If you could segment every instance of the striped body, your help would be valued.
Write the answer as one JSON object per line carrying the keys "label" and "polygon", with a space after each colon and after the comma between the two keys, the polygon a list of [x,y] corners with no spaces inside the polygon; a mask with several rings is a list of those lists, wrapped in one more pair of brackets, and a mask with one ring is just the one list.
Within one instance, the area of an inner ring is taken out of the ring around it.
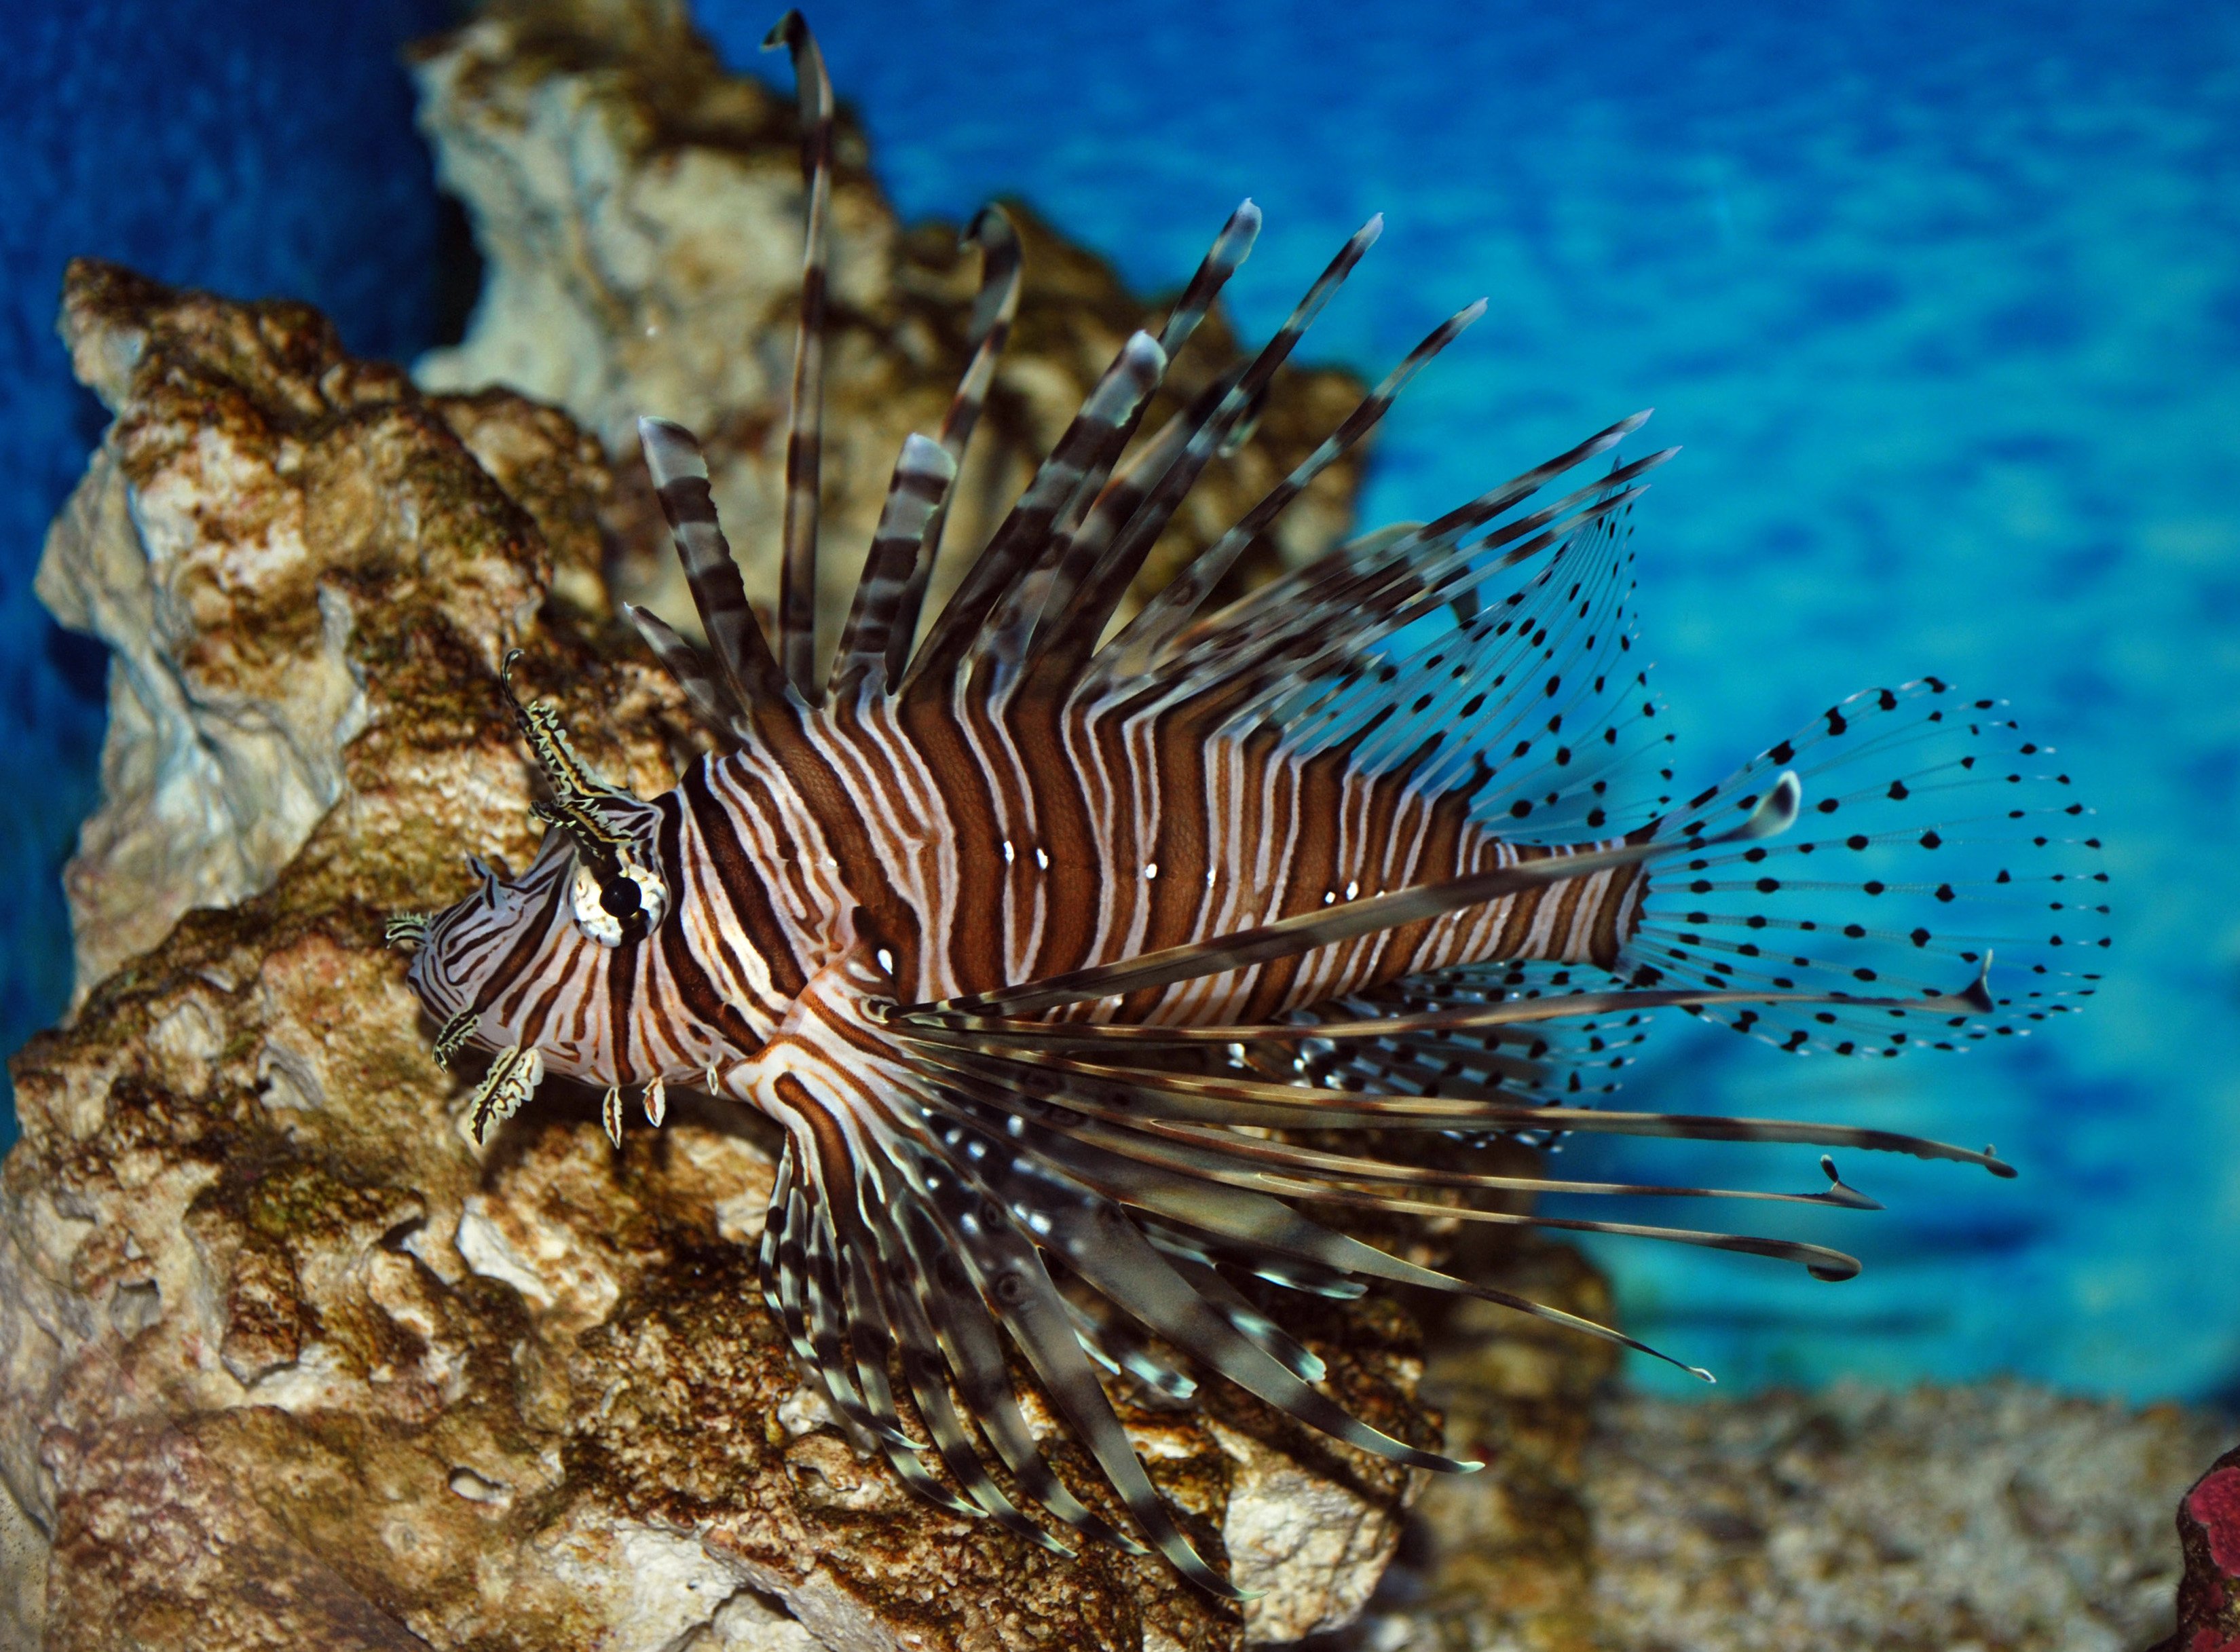
{"label": "striped body", "polygon": [[[537,1047],[550,1069],[600,1084],[693,1082],[753,1057],[812,977],[851,949],[860,919],[893,963],[888,996],[899,1003],[963,996],[1186,943],[1386,891],[1573,851],[1512,844],[1472,817],[1467,792],[1426,796],[1404,772],[1359,773],[1339,750],[1303,758],[1272,736],[1213,735],[1153,716],[1023,706],[973,716],[958,707],[865,700],[851,715],[804,711],[781,738],[701,761],[659,800],[658,863],[677,899],[678,919],[643,940],[610,949],[583,939],[567,909],[568,843],[557,831],[503,907],[467,902],[446,916],[451,928],[416,959],[412,980],[438,1016],[478,1009],[477,1040],[493,1048]],[[1612,964],[1637,918],[1644,879],[1624,866],[1291,957],[1069,1009],[1070,1017],[1166,1024],[1257,1021],[1437,968],[1512,959]]]}

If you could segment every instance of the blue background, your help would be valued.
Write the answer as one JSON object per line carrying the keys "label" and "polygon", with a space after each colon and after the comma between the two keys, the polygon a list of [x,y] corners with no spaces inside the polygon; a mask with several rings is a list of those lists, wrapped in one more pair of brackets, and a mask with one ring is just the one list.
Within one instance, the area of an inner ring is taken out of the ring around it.
{"label": "blue background", "polygon": [[[1855,1158],[1846,1174],[1892,1210],[1793,1227],[1863,1254],[1866,1276],[1833,1287],[1743,1260],[1635,1247],[1608,1251],[1631,1327],[1738,1382],[2023,1373],[2096,1391],[2240,1399],[2240,875],[2231,851],[2240,748],[2240,13],[2230,5],[1826,4],[1257,4],[1163,0],[1092,8],[899,0],[813,10],[840,91],[867,119],[877,170],[905,216],[960,218],[992,194],[1019,194],[1148,290],[1177,284],[1237,198],[1257,199],[1269,228],[1231,293],[1247,328],[1270,327],[1345,234],[1377,210],[1389,228],[1306,352],[1376,375],[1444,313],[1483,293],[1490,311],[1401,403],[1377,455],[1363,522],[1429,516],[1624,412],[1655,403],[1654,436],[1687,446],[1643,508],[1643,624],[1682,734],[1683,781],[1708,780],[1855,688],[1932,670],[2010,699],[2097,803],[2121,900],[2110,984],[2089,1016],[2024,1045],[1944,1062],[1803,1062],[1693,1026],[1662,1036],[1634,1091],[1666,1107],[1826,1114],[1999,1145],[2023,1179]],[[442,17],[432,0],[311,9],[190,3],[13,14],[0,26],[7,324],[0,422],[17,463],[0,496],[0,842],[15,876],[0,916],[0,1041],[12,1045],[63,1003],[68,947],[55,873],[92,790],[99,659],[59,641],[27,590],[41,533],[100,426],[49,333],[62,257],[88,250],[229,293],[297,295],[327,307],[357,350],[408,356],[444,328],[441,215],[393,51]],[[730,62],[758,70],[766,8],[703,3],[701,16]],[[1570,1162],[1732,1179],[1734,1160],[1669,1149]],[[1758,1169],[1767,1185],[1811,1182],[1803,1157]]]}

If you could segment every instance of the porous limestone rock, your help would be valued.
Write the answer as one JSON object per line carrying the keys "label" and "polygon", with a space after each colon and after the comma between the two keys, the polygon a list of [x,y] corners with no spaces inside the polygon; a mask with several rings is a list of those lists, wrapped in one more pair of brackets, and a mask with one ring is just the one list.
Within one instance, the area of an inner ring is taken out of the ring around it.
{"label": "porous limestone rock", "polygon": [[[341,357],[326,327],[298,310],[237,308],[187,294],[150,310],[123,273],[86,264],[66,288],[63,328],[78,375],[118,416],[49,536],[36,590],[62,624],[98,636],[112,649],[101,807],[85,824],[65,879],[74,926],[77,1001],[123,962],[157,943],[190,908],[227,906],[265,890],[346,790],[343,749],[366,728],[370,711],[351,581],[383,535],[427,535],[430,575],[457,574],[457,590],[441,599],[457,620],[523,628],[550,587],[595,610],[603,605],[596,503],[608,480],[596,449],[560,415],[508,398],[503,409],[470,396],[424,403],[395,368]],[[445,569],[436,523],[392,516],[418,503],[393,485],[433,435],[475,447],[497,476],[553,501],[545,570],[535,581],[486,567]],[[262,403],[242,385],[260,375],[286,383]],[[166,382],[169,400],[136,399],[136,385]]]}
{"label": "porous limestone rock", "polygon": [[[83,262],[68,276],[64,336],[116,416],[42,576],[119,650],[117,717],[105,819],[77,876],[89,929],[89,992],[70,1026],[37,1038],[12,1065],[23,1129],[0,1185],[0,1636],[50,1652],[170,1648],[758,1649],[1235,1648],[1257,1620],[1190,1591],[1158,1562],[1092,1549],[1069,1562],[910,1499],[881,1462],[860,1460],[807,1396],[752,1277],[770,1144],[753,1116],[680,1095],[665,1126],[607,1144],[593,1097],[558,1082],[478,1149],[457,1120],[469,1076],[441,1074],[381,920],[463,894],[465,851],[523,863],[535,848],[530,769],[494,690],[502,651],[527,649],[516,679],[566,716],[588,762],[650,795],[700,748],[677,694],[607,613],[597,515],[612,482],[597,445],[562,414],[502,391],[442,396],[344,355],[324,320],[301,305],[230,303]],[[1337,1623],[1367,1593],[1393,1542],[1410,1480],[1217,1386],[1203,1408],[1123,1407],[1139,1445],[1200,1546],[1263,1589],[1270,1633]],[[1375,1302],[1337,1306],[1303,1328],[1348,1403],[1396,1434],[1434,1440],[1405,1316]],[[1052,1457],[1089,1500],[1120,1518],[1077,1450],[1050,1429]],[[259,814],[287,786],[297,813],[284,830]]]}
{"label": "porous limestone rock", "polygon": [[[693,427],[708,448],[714,491],[757,600],[774,596],[803,202],[792,101],[755,79],[724,74],[678,0],[508,0],[426,50],[417,63],[421,125],[436,150],[441,182],[467,205],[486,276],[465,340],[421,359],[415,374],[430,390],[503,385],[563,407],[600,437],[618,468],[613,579],[618,593],[687,623],[693,613],[660,536],[636,439],[637,418],[656,413]],[[823,495],[827,523],[837,529],[821,629],[833,638],[903,436],[937,430],[963,364],[977,255],[959,256],[953,226],[903,227],[871,177],[866,143],[845,112],[837,130]],[[1017,327],[954,496],[930,614],[1130,333],[1151,317],[1105,262],[1063,242],[1017,207],[1026,276]],[[1347,374],[1286,370],[1251,441],[1211,469],[1147,564],[1141,590],[1163,583],[1181,558],[1223,530],[1338,423],[1362,390]],[[1350,457],[1319,478],[1247,559],[1247,575],[1304,561],[1336,543],[1346,527],[1359,473]],[[1218,312],[1178,358],[1147,429],[1232,363],[1237,343]]]}
{"label": "porous limestone rock", "polygon": [[[1584,1652],[1594,1646],[1590,1615],[1589,1520],[1582,1482],[1594,1397],[1616,1370],[1613,1346],[1481,1302],[1463,1302],[1435,1322],[1423,1388],[1445,1411],[1450,1450],[1489,1462],[1490,1471],[1466,1478],[1439,1477],[1426,1486],[1375,1615],[1355,1630],[1381,1649],[1388,1642],[1425,1649],[1519,1648],[1530,1652]],[[1611,1322],[1613,1306],[1607,1282],[1577,1250],[1536,1242],[1500,1255],[1463,1255],[1455,1265],[1491,1285],[1601,1322]]]}

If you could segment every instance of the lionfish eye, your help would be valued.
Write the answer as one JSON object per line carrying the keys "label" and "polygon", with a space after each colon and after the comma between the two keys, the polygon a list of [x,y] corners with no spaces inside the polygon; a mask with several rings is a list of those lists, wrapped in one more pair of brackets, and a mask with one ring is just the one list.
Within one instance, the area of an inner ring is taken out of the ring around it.
{"label": "lionfish eye", "polygon": [[501,663],[500,688],[554,793],[552,801],[533,803],[532,813],[573,843],[576,857],[570,886],[571,912],[579,933],[600,947],[621,946],[626,932],[640,936],[659,925],[668,909],[669,892],[658,871],[639,859],[629,831],[614,818],[642,820],[650,810],[625,789],[603,783],[584,766],[570,743],[557,715],[548,705],[521,701],[511,687],[510,672],[522,650],[511,649]]}
{"label": "lionfish eye", "polygon": [[659,873],[625,850],[610,857],[605,874],[586,856],[578,856],[570,884],[570,903],[576,924],[582,936],[601,947],[612,948],[621,945],[626,935],[642,936],[659,925],[668,908],[668,890]]}

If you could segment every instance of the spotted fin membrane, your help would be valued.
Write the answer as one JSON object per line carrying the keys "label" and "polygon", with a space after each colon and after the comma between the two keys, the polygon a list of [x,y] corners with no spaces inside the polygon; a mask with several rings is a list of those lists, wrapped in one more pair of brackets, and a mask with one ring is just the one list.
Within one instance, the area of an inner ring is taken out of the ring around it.
{"label": "spotted fin membrane", "polygon": [[1798,824],[1780,841],[1719,848],[1665,863],[1650,880],[1640,927],[1619,958],[1619,971],[1631,985],[1904,998],[1948,991],[1957,979],[1987,971],[1993,1013],[1957,1017],[1889,1007],[1719,1005],[1694,1011],[1787,1049],[1889,1056],[1916,1042],[1943,1049],[2017,1036],[2071,1009],[2096,989],[2100,955],[2110,944],[2101,842],[2052,751],[2025,736],[2002,702],[1965,696],[1940,678],[1857,693],[1711,789],[1689,799],[1677,833],[1703,834],[1751,807],[1780,772],[1794,771],[1807,790]]}

